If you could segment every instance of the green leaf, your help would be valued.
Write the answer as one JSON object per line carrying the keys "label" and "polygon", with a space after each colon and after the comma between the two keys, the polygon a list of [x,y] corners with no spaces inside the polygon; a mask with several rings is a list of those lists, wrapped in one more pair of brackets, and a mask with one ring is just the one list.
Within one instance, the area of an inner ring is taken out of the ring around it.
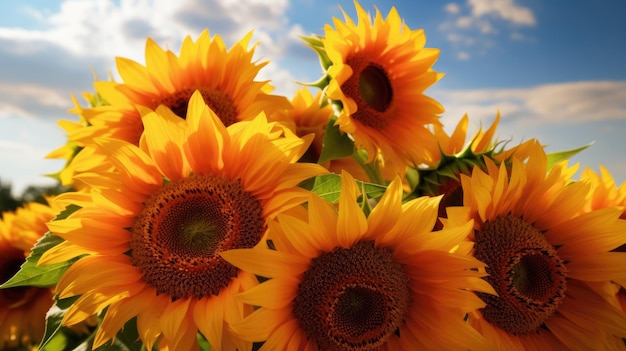
{"label": "green leaf", "polygon": [[347,134],[340,131],[339,126],[335,126],[335,119],[331,119],[326,128],[323,140],[322,151],[318,163],[323,163],[330,160],[342,158],[351,155],[354,151],[354,143]]}
{"label": "green leaf", "polygon": [[548,169],[551,169],[553,166],[562,161],[567,160],[584,150],[593,145],[593,142],[586,145],[573,149],[562,151],[550,153],[547,154]]}
{"label": "green leaf", "polygon": [[60,220],[65,219],[70,215],[75,212],[82,207],[72,204],[70,204],[53,219],[54,220]]}
{"label": "green leaf", "polygon": [[[46,315],[46,319],[45,332],[39,346],[39,350],[44,351],[50,351],[63,350],[74,347],[78,343],[75,337],[69,337],[67,328],[62,327],[61,323],[63,319],[67,309],[72,304],[78,299],[78,295],[67,299],[59,300],[50,308]],[[75,345],[70,347],[70,344]]]}
{"label": "green leaf", "polygon": [[54,286],[63,274],[78,258],[73,259],[65,262],[41,266],[37,266],[37,263],[43,254],[51,248],[64,241],[62,238],[53,235],[48,231],[44,236],[37,241],[30,254],[15,275],[3,284],[0,285],[0,289],[24,286],[47,287]]}
{"label": "green leaf", "polygon": [[[315,177],[311,191],[318,195],[322,198],[332,203],[337,203],[339,200],[341,189],[341,176],[337,174],[327,174]],[[357,179],[357,184],[362,190],[368,198],[375,198],[382,195],[387,190],[385,186],[359,181]]]}
{"label": "green leaf", "polygon": [[[52,350],[65,349],[66,344],[63,337],[58,337],[61,326],[61,322],[64,316],[66,311],[62,309],[55,303],[46,314],[46,319],[45,332],[41,342],[39,346],[39,350]],[[58,349],[57,346],[62,346],[58,344],[61,343],[63,347]]]}
{"label": "green leaf", "polygon": [[200,351],[210,351],[211,349],[211,347],[209,343],[206,339],[201,333],[197,333],[197,339]]}

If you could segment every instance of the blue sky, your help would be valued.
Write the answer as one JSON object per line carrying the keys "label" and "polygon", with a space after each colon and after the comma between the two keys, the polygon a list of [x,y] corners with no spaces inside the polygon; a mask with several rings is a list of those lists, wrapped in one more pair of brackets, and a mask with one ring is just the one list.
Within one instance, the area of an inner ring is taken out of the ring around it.
{"label": "blue sky", "polygon": [[[626,23],[623,19],[626,3],[622,0],[581,1],[495,0],[467,0],[445,1],[405,0],[401,1],[362,1],[363,8],[373,13],[376,5],[385,16],[394,5],[411,29],[424,29],[428,39],[427,46],[441,49],[440,57],[434,68],[446,76],[426,92],[446,106],[442,121],[447,128],[453,128],[464,113],[468,113],[473,128],[491,123],[498,109],[503,116],[497,137],[517,142],[536,137],[553,152],[596,142],[593,146],[571,160],[596,170],[604,164],[620,184],[626,180],[626,137]],[[352,0],[207,0],[203,1],[97,0],[23,0],[0,2],[0,180],[12,182],[17,193],[30,184],[52,184],[51,180],[41,175],[59,170],[64,162],[44,159],[45,155],[65,142],[64,133],[55,123],[60,119],[76,120],[67,110],[72,107],[70,95],[92,90],[93,72],[102,78],[115,74],[114,56],[124,56],[142,63],[146,36],[177,53],[184,35],[195,37],[205,28],[224,37],[229,45],[254,28],[254,39],[258,41],[257,58],[271,61],[258,78],[271,80],[278,93],[291,96],[297,87],[294,81],[314,81],[320,76],[320,69],[316,56],[298,40],[298,35],[322,34],[322,27],[334,17],[342,17],[339,5],[354,17],[355,12]]]}

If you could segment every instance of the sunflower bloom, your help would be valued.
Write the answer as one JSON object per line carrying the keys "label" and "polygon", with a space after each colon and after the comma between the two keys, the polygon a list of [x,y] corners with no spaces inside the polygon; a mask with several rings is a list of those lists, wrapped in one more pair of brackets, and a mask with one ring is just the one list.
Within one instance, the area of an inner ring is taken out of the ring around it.
{"label": "sunflower bloom", "polygon": [[[44,334],[46,313],[53,304],[53,294],[51,289],[36,287],[17,287],[0,289],[0,350],[24,347],[31,347],[38,344]],[[52,206],[31,202],[19,208],[14,212],[4,212],[0,224],[0,283],[4,283],[18,271],[38,239],[47,232],[46,222],[55,217],[61,211],[52,201]]]}
{"label": "sunflower bloom", "polygon": [[431,162],[438,152],[435,138],[427,126],[440,123],[438,115],[443,112],[443,106],[422,93],[443,76],[430,68],[438,58],[439,50],[424,47],[426,40],[423,30],[412,30],[403,23],[396,9],[392,8],[384,21],[378,9],[373,20],[359,4],[355,2],[358,18],[357,24],[344,12],[345,22],[334,18],[335,29],[330,25],[325,25],[325,36],[322,40],[325,52],[332,63],[327,72],[331,79],[326,91],[329,98],[341,102],[342,110],[336,122],[342,131],[352,135],[357,147],[366,150],[370,162],[382,154],[386,166],[402,174],[404,166]]}
{"label": "sunflower bloom", "polygon": [[165,105],[181,118],[185,118],[189,99],[195,91],[200,91],[205,101],[226,126],[238,121],[254,119],[261,111],[270,114],[279,108],[289,108],[288,101],[283,97],[269,94],[274,88],[266,82],[254,80],[258,72],[269,62],[257,63],[253,62],[254,49],[247,49],[252,33],[247,35],[227,50],[223,41],[218,34],[210,38],[209,31],[205,29],[194,43],[189,36],[184,39],[178,58],[172,51],[164,50],[148,37],[145,50],[146,66],[125,58],[117,57],[117,68],[123,82],[99,81],[95,83],[96,92],[108,105],[78,111],[90,124],[94,125],[94,131],[104,129],[109,131],[111,137],[137,144],[143,128],[141,116],[136,106],[141,105],[153,110],[160,105]]}
{"label": "sunflower bloom", "polygon": [[626,236],[626,221],[619,218],[623,210],[617,206],[582,213],[589,191],[589,183],[571,181],[572,170],[563,162],[547,171],[547,158],[542,147],[535,141],[526,164],[514,157],[510,170],[504,164],[498,165],[486,158],[486,170],[474,168],[471,176],[461,175],[464,197],[464,206],[448,211],[448,222],[458,215],[461,222],[474,218],[474,256],[486,263],[489,276],[485,278],[497,290],[498,296],[479,294],[488,305],[469,316],[469,322],[485,336],[495,350],[587,350],[594,349],[611,350],[624,348],[621,338],[626,337],[626,317],[623,312],[589,285],[613,281],[623,281],[626,275],[622,265],[626,260],[626,253],[610,252],[623,243]]}
{"label": "sunflower bloom", "polygon": [[[269,115],[275,111],[289,107],[289,103],[285,97],[270,94],[273,88],[268,82],[255,80],[258,73],[268,62],[253,62],[254,48],[248,49],[252,33],[251,32],[228,49],[219,35],[210,37],[209,30],[204,30],[195,42],[189,36],[184,39],[178,57],[172,51],[161,49],[151,38],[147,39],[145,53],[145,66],[126,58],[118,57],[116,60],[118,72],[122,79],[122,83],[111,81],[97,81],[94,84],[97,93],[88,97],[97,96],[101,103],[89,108],[83,108],[78,105],[71,111],[85,119],[88,125],[82,128],[72,128],[68,135],[69,141],[81,147],[93,145],[96,138],[105,137],[123,140],[137,145],[144,128],[138,105],[154,110],[160,105],[168,106],[179,118],[185,119],[189,99],[195,91],[200,91],[205,101],[222,121],[227,126],[241,120],[251,120],[262,111]],[[68,166],[72,169],[88,169],[94,165],[90,158],[74,159]]]}
{"label": "sunflower bloom", "polygon": [[[626,182],[622,183],[618,188],[612,175],[605,167],[601,166],[599,175],[589,168],[585,169],[581,174],[580,180],[591,184],[591,195],[584,211],[585,212],[616,206],[622,206],[624,210],[619,218],[626,219]],[[610,296],[616,299],[609,299],[620,306],[626,314],[626,280],[611,282],[599,287],[602,289],[614,289],[615,293]],[[612,251],[626,252],[626,242],[624,242]]]}
{"label": "sunflower bloom", "polygon": [[[324,136],[327,127],[334,113],[331,105],[322,101],[323,95],[320,90],[314,97],[307,88],[298,89],[291,100],[292,109],[287,109],[276,112],[271,116],[272,120],[280,121],[286,125],[295,133],[300,137],[310,134],[314,134],[314,139],[309,148],[300,161],[303,162],[318,162],[322,153]],[[341,173],[342,170],[346,170],[360,180],[368,180],[369,178],[367,174],[359,164],[351,157],[344,157],[321,163],[325,168],[334,173]]]}
{"label": "sunflower bloom", "polygon": [[485,306],[471,290],[492,292],[491,287],[481,278],[484,265],[470,256],[451,252],[465,239],[472,227],[472,221],[436,233],[431,232],[436,216],[438,198],[425,197],[402,203],[402,182],[397,176],[378,203],[367,218],[357,203],[358,187],[349,173],[343,172],[338,212],[333,206],[317,197],[310,198],[307,217],[283,213],[270,223],[269,235],[277,250],[254,248],[222,252],[223,257],[239,267],[271,279],[241,294],[238,298],[259,308],[243,321],[233,325],[234,332],[249,340],[265,342],[261,350],[338,350],[485,349],[484,339],[463,320],[465,313]]}
{"label": "sunflower bloom", "polygon": [[[463,191],[460,179],[461,174],[471,174],[473,167],[485,168],[484,158],[488,157],[498,163],[507,162],[513,154],[522,159],[527,158],[530,142],[526,142],[508,149],[497,149],[498,142],[494,137],[500,118],[499,112],[492,124],[486,131],[480,129],[467,141],[467,129],[469,121],[467,114],[459,121],[452,134],[448,135],[441,126],[435,125],[434,131],[440,151],[439,156],[432,165],[427,165],[419,170],[419,181],[413,193],[418,196],[434,196],[443,195],[439,209],[439,218],[447,218],[447,207],[463,205]],[[435,229],[440,229],[443,223],[438,219]]]}
{"label": "sunflower bloom", "polygon": [[127,142],[113,139],[98,139],[98,144],[116,167],[114,172],[78,175],[82,181],[91,186],[89,194],[75,193],[66,196],[65,200],[73,199],[81,208],[65,219],[48,223],[50,231],[66,240],[41,256],[40,264],[66,261],[73,257],[84,255],[65,272],[56,288],[60,298],[81,295],[63,318],[63,325],[72,325],[92,314],[107,309],[95,336],[94,349],[112,339],[128,320],[136,317],[139,335],[149,350],[156,344],[161,349],[189,350],[197,348],[196,333],[201,332],[215,350],[250,350],[251,344],[232,337],[228,325],[243,318],[251,309],[234,299],[233,295],[258,283],[253,274],[240,270],[223,260],[218,254],[223,250],[254,247],[262,240],[266,230],[266,221],[282,211],[298,205],[308,197],[308,192],[295,186],[302,180],[325,172],[320,165],[296,163],[312,140],[298,138],[267,122],[263,113],[251,121],[236,123],[227,128],[205,103],[202,93],[197,91],[191,98],[185,121],[165,107],[142,111],[145,130],[139,147]]}
{"label": "sunflower bloom", "polygon": [[[110,131],[106,128],[102,127],[91,126],[81,113],[84,110],[78,102],[75,96],[72,96],[72,100],[75,106],[74,112],[79,115],[79,122],[64,120],[58,121],[58,125],[65,131],[68,139],[66,144],[47,154],[45,158],[58,159],[65,159],[66,163],[60,171],[49,175],[56,179],[64,186],[72,187],[77,190],[86,189],[86,185],[77,180],[74,175],[90,172],[102,172],[111,171],[113,167],[99,150],[87,143],[98,137],[109,135]],[[84,93],[83,96],[89,103],[91,107],[105,106],[105,102],[96,94]]]}
{"label": "sunflower bloom", "polygon": [[314,134],[314,139],[302,160],[305,162],[317,162],[321,154],[323,143],[323,139],[325,130],[334,113],[331,105],[322,103],[322,93],[320,90],[314,97],[306,87],[298,89],[291,100],[292,108],[279,111],[270,116],[272,120],[279,121],[285,124],[295,133],[300,137],[310,134]]}

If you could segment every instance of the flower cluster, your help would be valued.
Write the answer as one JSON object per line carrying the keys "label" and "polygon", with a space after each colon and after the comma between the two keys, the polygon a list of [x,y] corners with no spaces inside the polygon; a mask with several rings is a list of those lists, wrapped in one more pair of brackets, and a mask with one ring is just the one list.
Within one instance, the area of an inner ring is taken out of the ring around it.
{"label": "flower cluster", "polygon": [[116,59],[120,81],[96,81],[94,93],[85,94],[86,108],[74,99],[78,121],[60,121],[69,142],[48,156],[68,160],[56,179],[74,189],[50,200],[50,206],[28,207],[15,213],[6,213],[0,224],[0,268],[4,283],[0,290],[0,348],[39,345],[39,349],[220,350],[626,350],[626,185],[617,186],[606,168],[599,175],[588,168],[575,180],[577,169],[566,160],[581,149],[548,154],[537,139],[515,145],[495,139],[500,114],[489,128],[468,136],[469,116],[464,116],[449,135],[440,116],[445,108],[424,92],[443,76],[432,68],[440,51],[427,47],[423,30],[411,30],[393,7],[385,18],[377,9],[372,16],[355,1],[357,18],[334,19],[320,34],[302,39],[319,57],[324,74],[316,83],[304,84],[291,98],[273,94],[271,83],[255,79],[267,62],[254,61],[250,33],[228,49],[219,35],[203,31],[197,39],[185,38],[178,54],[162,48],[147,38],[144,65],[125,58]]}

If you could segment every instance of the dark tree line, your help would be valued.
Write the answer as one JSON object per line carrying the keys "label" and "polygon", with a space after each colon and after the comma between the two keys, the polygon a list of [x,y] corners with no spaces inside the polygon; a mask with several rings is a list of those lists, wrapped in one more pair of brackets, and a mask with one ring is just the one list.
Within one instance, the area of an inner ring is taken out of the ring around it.
{"label": "dark tree line", "polygon": [[0,179],[0,219],[5,211],[14,211],[23,204],[29,202],[35,202],[46,203],[43,196],[46,195],[56,195],[68,191],[69,189],[59,184],[51,186],[28,186],[22,193],[17,196],[13,194],[13,187],[11,183]]}

